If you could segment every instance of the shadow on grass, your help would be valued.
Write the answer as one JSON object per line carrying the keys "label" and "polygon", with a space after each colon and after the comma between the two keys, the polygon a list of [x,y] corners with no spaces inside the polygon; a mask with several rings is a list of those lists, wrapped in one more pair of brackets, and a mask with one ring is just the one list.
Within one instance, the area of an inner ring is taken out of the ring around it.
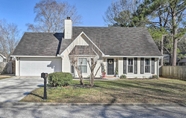
{"label": "shadow on grass", "polygon": [[40,87],[44,87],[44,85],[42,84],[36,86]]}
{"label": "shadow on grass", "polygon": [[[170,89],[177,89],[179,90],[184,88],[173,86],[175,85],[168,85],[167,83],[161,84],[163,83],[159,84],[161,83],[154,83],[153,81],[151,82],[145,83],[147,82],[143,83],[145,82],[140,83],[139,81],[133,82],[135,81],[129,82],[131,81],[123,81],[125,82],[117,81],[103,81],[98,83],[94,86],[107,89],[113,89],[111,90],[115,89],[118,90],[116,89],[121,90],[123,88],[136,88],[146,90],[150,90],[158,93],[159,92],[169,94],[174,94],[174,92],[171,92]],[[113,87],[108,87],[111,85]],[[160,89],[163,88],[165,89]],[[118,88],[119,87],[121,88]]]}
{"label": "shadow on grass", "polygon": [[[171,83],[173,84],[167,83],[158,83],[154,81],[138,82],[140,81],[101,81],[97,83],[95,83],[96,85],[94,86],[104,89],[118,91],[122,91],[126,89],[127,88],[131,89],[131,92],[133,92],[129,94],[133,94],[133,98],[135,96],[147,97],[149,99],[154,99],[167,102],[175,103],[181,105],[182,107],[184,103],[185,106],[186,101],[184,98],[185,95],[186,97],[186,94],[181,96],[179,95],[182,95],[176,92],[179,91],[184,90],[183,85],[182,86],[180,85],[175,86],[176,83]],[[138,92],[138,94],[135,90],[133,91],[132,89],[137,89],[142,92]],[[113,99],[117,99],[117,97],[112,95]],[[154,94],[155,95],[150,95],[150,94]]]}
{"label": "shadow on grass", "polygon": [[25,92],[24,95],[32,95],[37,97],[43,99],[43,96],[38,95],[31,92]]}

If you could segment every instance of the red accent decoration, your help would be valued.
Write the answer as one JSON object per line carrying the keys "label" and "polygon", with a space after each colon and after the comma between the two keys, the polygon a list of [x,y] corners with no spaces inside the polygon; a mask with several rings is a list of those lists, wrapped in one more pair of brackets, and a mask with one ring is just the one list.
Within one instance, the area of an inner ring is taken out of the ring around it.
{"label": "red accent decoration", "polygon": [[104,78],[106,74],[105,72],[102,72],[102,77]]}

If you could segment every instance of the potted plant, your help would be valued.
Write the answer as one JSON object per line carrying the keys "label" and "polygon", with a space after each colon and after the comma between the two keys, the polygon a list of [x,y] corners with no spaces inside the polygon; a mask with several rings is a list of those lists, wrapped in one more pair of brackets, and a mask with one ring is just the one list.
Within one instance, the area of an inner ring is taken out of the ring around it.
{"label": "potted plant", "polygon": [[106,74],[106,72],[104,71],[102,71],[102,77],[104,78]]}
{"label": "potted plant", "polygon": [[118,77],[119,77],[118,74],[118,69],[116,67],[115,71],[115,75],[113,76]]}

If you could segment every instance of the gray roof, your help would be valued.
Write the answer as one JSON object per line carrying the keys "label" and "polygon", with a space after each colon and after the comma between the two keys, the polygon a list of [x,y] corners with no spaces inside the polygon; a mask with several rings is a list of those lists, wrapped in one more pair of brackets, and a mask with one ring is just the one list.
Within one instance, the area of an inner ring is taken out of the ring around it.
{"label": "gray roof", "polygon": [[45,56],[55,56],[59,53],[61,48],[60,48],[63,35],[63,33],[34,33],[26,32],[23,36],[18,45],[13,53],[13,55],[28,55]]}
{"label": "gray roof", "polygon": [[184,58],[180,60],[179,63],[186,63],[186,58]]}
{"label": "gray roof", "polygon": [[73,27],[73,38],[71,39],[63,39],[61,43],[62,36],[63,38],[63,33],[25,33],[20,42],[16,48],[13,54],[14,55],[39,55],[54,56],[59,53],[59,54],[63,52],[72,41],[82,32],[83,32],[100,48],[102,52],[106,55],[131,56],[162,56],[156,45],[150,35],[146,28],[134,28],[114,27]]}

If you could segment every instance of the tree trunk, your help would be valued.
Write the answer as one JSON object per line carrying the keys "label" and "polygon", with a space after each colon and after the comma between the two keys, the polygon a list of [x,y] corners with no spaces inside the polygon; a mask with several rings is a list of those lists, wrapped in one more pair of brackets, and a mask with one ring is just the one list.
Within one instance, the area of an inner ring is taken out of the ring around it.
{"label": "tree trunk", "polygon": [[173,42],[173,53],[172,66],[176,66],[177,56],[177,39],[174,39]]}
{"label": "tree trunk", "polygon": [[92,72],[91,75],[91,84],[89,85],[94,86],[94,72]]}
{"label": "tree trunk", "polygon": [[172,62],[172,66],[176,66],[177,54],[177,37],[176,39],[177,31],[176,17],[176,13],[175,8],[172,8],[172,32],[173,46]]}
{"label": "tree trunk", "polygon": [[84,85],[83,80],[82,74],[81,73],[78,69],[77,72],[80,79],[80,85]]}
{"label": "tree trunk", "polygon": [[94,61],[92,57],[91,59],[91,66],[90,71],[91,69],[91,76],[90,74],[91,79],[90,84],[92,87],[94,84]]}
{"label": "tree trunk", "polygon": [[172,24],[172,35],[173,45],[172,60],[172,66],[176,66],[177,54],[177,37],[176,39],[177,32],[177,28],[176,17],[177,19],[176,13],[176,9],[175,4],[172,4],[171,8],[171,12]]}
{"label": "tree trunk", "polygon": [[75,68],[77,72],[80,79],[80,85],[84,85],[83,81],[83,77],[80,71],[77,66],[76,67],[74,63],[73,65]]}
{"label": "tree trunk", "polygon": [[[164,39],[164,35],[162,35],[161,46],[161,53],[163,56],[163,45],[164,47],[163,43]],[[161,62],[161,66],[163,66],[163,61],[164,57],[162,57]]]}

